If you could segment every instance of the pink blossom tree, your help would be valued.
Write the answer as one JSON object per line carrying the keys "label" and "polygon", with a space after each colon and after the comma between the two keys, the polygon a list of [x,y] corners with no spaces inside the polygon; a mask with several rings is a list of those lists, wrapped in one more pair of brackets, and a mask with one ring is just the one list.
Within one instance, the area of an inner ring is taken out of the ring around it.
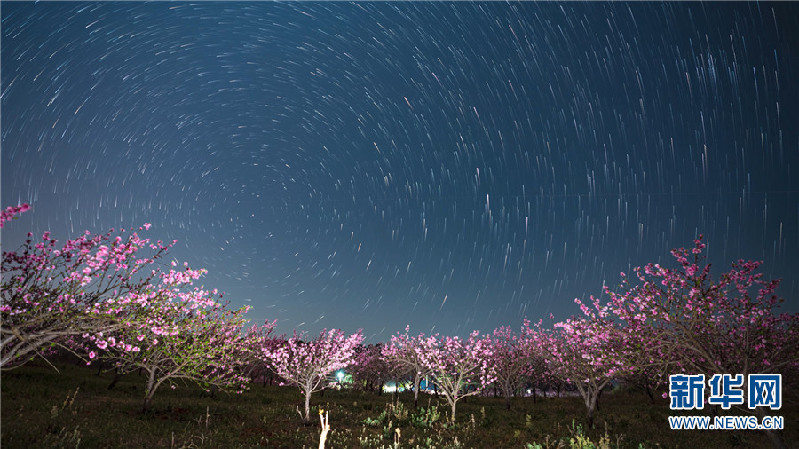
{"label": "pink blossom tree", "polygon": [[64,340],[85,334],[107,333],[120,328],[127,321],[143,314],[142,303],[130,301],[131,296],[145,287],[154,279],[158,270],[145,270],[165,255],[170,246],[138,237],[138,232],[150,228],[147,224],[128,234],[124,229],[114,236],[114,229],[103,235],[91,236],[89,231],[57,248],[55,239],[51,239],[48,231],[43,234],[40,241],[34,241],[31,233],[18,251],[3,251],[2,268],[2,304],[0,308],[0,352],[2,369],[8,369],[25,363],[38,355],[44,357],[42,351],[55,345],[65,347]]}
{"label": "pink blossom tree", "polygon": [[232,311],[213,297],[217,292],[192,287],[194,281],[204,274],[205,270],[192,270],[186,266],[183,270],[172,270],[160,273],[159,283],[129,294],[121,300],[143,305],[146,313],[135,320],[127,321],[124,326],[109,333],[83,335],[88,342],[88,358],[107,360],[123,371],[142,369],[147,373],[143,410],[148,409],[158,388],[166,382],[174,387],[175,381],[194,382],[206,388],[212,387],[240,392],[244,390],[249,379],[243,375],[243,364],[248,350],[242,332],[248,306]]}
{"label": "pink blossom tree", "polygon": [[244,373],[250,378],[251,382],[262,381],[264,386],[269,382],[275,380],[276,376],[272,368],[267,359],[262,356],[261,352],[263,348],[271,346],[279,346],[286,339],[282,337],[276,338],[273,333],[277,320],[271,321],[266,320],[263,325],[253,325],[246,330],[245,335],[245,346],[249,348],[243,355]]}
{"label": "pink blossom tree", "polygon": [[[551,371],[547,363],[546,351],[547,339],[542,341],[537,333],[528,333],[528,329],[531,329],[529,320],[525,320],[520,336],[526,351],[527,365],[523,372],[524,376],[528,379],[532,389],[534,403],[536,401],[536,388],[549,388],[553,385],[560,385],[561,381],[552,375]],[[543,320],[539,320],[537,325],[539,328]]]}
{"label": "pink blossom tree", "polygon": [[495,380],[489,361],[493,355],[492,346],[489,340],[481,337],[478,331],[473,331],[466,340],[456,337],[441,337],[435,335],[420,339],[415,349],[418,353],[424,365],[432,374],[439,390],[445,397],[451,408],[451,422],[455,423],[457,402],[464,397],[477,394],[488,385]]}
{"label": "pink blossom tree", "polygon": [[[164,271],[154,267],[157,260],[163,257],[171,246],[140,238],[137,231],[149,230],[150,224],[128,234],[123,229],[114,237],[114,229],[103,235],[92,236],[89,231],[59,248],[47,232],[35,244],[31,233],[19,251],[3,252],[2,269],[1,343],[2,369],[19,366],[37,355],[45,357],[43,351],[54,346],[61,347],[92,360],[99,356],[112,360],[122,369],[141,368],[149,373],[144,406],[147,408],[157,388],[165,382],[180,379],[227,388],[243,388],[239,365],[246,347],[242,343],[241,328],[247,308],[231,311],[211,297],[217,293],[190,287],[205,271],[189,269]],[[28,208],[26,204],[16,208],[8,208],[0,217],[3,222]]]}
{"label": "pink blossom tree", "polygon": [[757,271],[761,263],[741,260],[732,264],[732,269],[721,275],[717,282],[710,277],[710,264],[702,264],[702,251],[706,245],[699,238],[691,250],[680,248],[671,251],[679,266],[674,270],[656,264],[634,269],[639,283],[632,286],[622,272],[622,288],[620,292],[606,291],[610,298],[608,306],[627,326],[630,333],[642,333],[656,337],[662,343],[654,348],[664,358],[660,363],[677,363],[682,369],[700,373],[775,373],[799,365],[799,348],[795,343],[799,334],[799,314],[774,313],[783,300],[774,294],[780,280],[766,280]]}
{"label": "pink blossom tree", "polygon": [[505,399],[506,407],[510,411],[511,403],[511,398],[521,387],[524,383],[526,375],[530,372],[534,362],[534,347],[529,339],[525,338],[525,333],[517,334],[509,327],[504,326],[496,329],[487,338],[491,345],[493,355],[491,359],[490,364],[496,379],[495,384],[499,386]]}
{"label": "pink blossom tree", "polygon": [[18,218],[16,216],[24,212],[29,211],[30,207],[28,203],[24,203],[17,206],[9,206],[4,210],[0,210],[0,228],[4,227],[4,223],[7,221]]}
{"label": "pink blossom tree", "polygon": [[409,326],[406,326],[404,333],[398,333],[392,336],[390,340],[382,349],[382,354],[389,364],[395,366],[399,369],[403,369],[413,376],[414,402],[414,407],[418,407],[418,395],[422,379],[431,374],[431,369],[426,365],[425,360],[419,350],[425,337],[423,333],[413,336],[409,336]]}
{"label": "pink blossom tree", "polygon": [[359,346],[356,350],[356,355],[353,364],[349,367],[353,377],[353,382],[356,387],[366,390],[376,391],[378,394],[382,394],[383,386],[386,381],[396,380],[408,371],[397,364],[390,363],[383,354],[384,345],[381,343],[373,345]]}
{"label": "pink blossom tree", "polygon": [[323,390],[326,386],[326,378],[331,373],[352,364],[354,360],[356,347],[360,344],[363,338],[360,330],[354,334],[347,336],[340,330],[333,329],[329,331],[324,330],[314,340],[304,341],[304,335],[298,334],[295,330],[294,336],[284,341],[280,345],[270,344],[258,348],[265,359],[269,361],[275,372],[285,380],[288,384],[297,386],[304,397],[304,414],[300,413],[304,423],[310,423],[310,399],[313,392]]}
{"label": "pink blossom tree", "polygon": [[632,352],[629,364],[630,371],[619,379],[627,385],[645,393],[651,404],[655,403],[657,392],[662,391],[668,380],[668,375],[673,371],[666,367],[670,365],[655,362],[655,360],[645,360],[641,357],[648,353],[643,351],[638,353]]}
{"label": "pink blossom tree", "polygon": [[594,417],[600,393],[614,378],[627,372],[625,350],[626,342],[623,334],[616,328],[604,309],[593,311],[582,305],[583,312],[587,314],[588,318],[572,318],[554,324],[552,330],[547,331],[537,330],[538,341],[545,342],[546,356],[549,368],[554,375],[575,386],[584,402],[587,412],[587,426],[593,428]]}
{"label": "pink blossom tree", "polygon": [[[679,248],[671,252],[677,263],[676,268],[668,268],[655,264],[635,268],[636,283],[631,283],[623,272],[620,292],[605,288],[609,298],[607,306],[612,313],[623,321],[627,333],[650,343],[640,347],[640,365],[667,365],[680,372],[690,372],[711,375],[718,373],[742,374],[746,377],[752,373],[782,373],[799,367],[799,314],[776,313],[782,299],[773,294],[779,284],[779,280],[766,280],[758,270],[760,262],[739,260],[715,281],[710,275],[710,265],[705,263],[702,254],[705,246],[700,235],[691,249]],[[785,447],[777,431],[769,430],[768,435],[775,447]],[[763,415],[763,408],[757,408],[756,413]]]}

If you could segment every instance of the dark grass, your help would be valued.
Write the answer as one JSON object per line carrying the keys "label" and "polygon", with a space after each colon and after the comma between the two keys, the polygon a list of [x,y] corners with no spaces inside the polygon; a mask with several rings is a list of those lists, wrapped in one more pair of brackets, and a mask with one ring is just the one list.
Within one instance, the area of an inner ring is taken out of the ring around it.
{"label": "dark grass", "polygon": [[[536,442],[545,447],[558,447],[558,441],[567,442],[584,423],[584,408],[579,398],[554,398],[548,399],[514,398],[511,411],[507,411],[501,398],[473,397],[459,403],[456,427],[445,425],[450,410],[443,399],[421,394],[420,406],[438,406],[442,418],[427,427],[412,424],[413,398],[410,393],[399,394],[399,401],[406,412],[383,413],[392,401],[392,395],[342,390],[313,394],[313,425],[303,426],[296,410],[302,400],[297,388],[255,385],[242,395],[218,393],[212,396],[196,387],[182,386],[175,390],[165,387],[157,391],[151,411],[142,412],[144,378],[135,373],[127,375],[111,390],[106,389],[114,376],[110,373],[98,374],[98,369],[70,364],[58,364],[61,374],[42,364],[31,365],[2,373],[1,443],[3,448],[37,448],[60,447],[102,448],[198,447],[209,448],[266,447],[273,448],[317,448],[319,436],[318,407],[328,410],[331,429],[327,448],[369,448],[392,447],[396,428],[400,429],[400,447],[526,448],[526,443]],[[671,431],[665,418],[671,413],[666,400],[658,399],[653,406],[646,396],[633,391],[622,390],[603,394],[595,429],[582,432],[595,443],[606,434],[611,447],[634,448],[749,448],[770,447],[764,435],[756,431]],[[783,409],[773,413],[785,416],[784,438],[792,448],[799,440],[799,410],[789,391],[784,391]],[[375,424],[382,414],[386,418]]]}

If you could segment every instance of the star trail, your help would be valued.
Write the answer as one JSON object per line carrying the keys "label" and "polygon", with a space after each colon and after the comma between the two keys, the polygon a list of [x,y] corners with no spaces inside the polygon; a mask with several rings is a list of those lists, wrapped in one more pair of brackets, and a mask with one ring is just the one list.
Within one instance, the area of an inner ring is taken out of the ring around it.
{"label": "star trail", "polygon": [[149,238],[179,241],[170,257],[210,271],[202,284],[223,290],[233,305],[252,304],[251,320],[277,319],[279,331],[363,328],[368,341],[382,340],[409,323],[415,330],[460,334],[550,316],[562,319],[579,312],[573,301],[618,283],[619,273],[649,262],[670,263],[668,251],[704,234],[716,273],[738,258],[763,260],[766,275],[784,279],[779,291],[789,312],[798,310],[799,228],[799,38],[799,6],[789,3],[265,3],[119,3],[3,2],[2,7],[2,206],[29,202],[33,209],[3,229],[2,249],[17,248],[28,232],[51,231],[60,241],[83,232],[153,223]]}

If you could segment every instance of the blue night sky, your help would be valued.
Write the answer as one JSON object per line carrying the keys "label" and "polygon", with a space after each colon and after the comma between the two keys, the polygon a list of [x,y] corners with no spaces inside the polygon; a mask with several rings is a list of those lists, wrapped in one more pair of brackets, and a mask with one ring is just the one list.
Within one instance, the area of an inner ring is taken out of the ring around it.
{"label": "blue night sky", "polygon": [[799,3],[260,3],[60,3],[2,2],[2,206],[29,202],[33,209],[3,229],[3,249],[17,248],[27,232],[51,231],[60,241],[83,232],[153,223],[149,238],[179,241],[171,256],[210,271],[202,284],[223,290],[233,305],[252,304],[251,320],[278,319],[280,331],[363,328],[368,341],[383,340],[409,323],[414,331],[462,334],[554,315],[558,320],[579,312],[574,302],[617,282],[619,272],[649,262],[670,263],[669,250],[704,232],[715,275],[736,258],[764,260],[766,275],[785,279],[779,291],[789,312],[799,310],[797,275],[799,267]]}

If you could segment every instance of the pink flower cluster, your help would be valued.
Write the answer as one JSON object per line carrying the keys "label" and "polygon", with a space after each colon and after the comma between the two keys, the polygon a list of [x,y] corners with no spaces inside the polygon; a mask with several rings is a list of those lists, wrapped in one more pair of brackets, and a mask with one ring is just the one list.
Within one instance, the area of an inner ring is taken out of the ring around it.
{"label": "pink flower cluster", "polygon": [[341,330],[333,329],[329,331],[323,330],[318,337],[305,342],[305,335],[295,332],[292,338],[275,340],[264,340],[260,349],[262,358],[269,363],[273,370],[289,384],[297,386],[305,396],[305,412],[303,419],[307,422],[310,418],[309,402],[312,393],[326,387],[325,380],[329,374],[339,369],[344,368],[353,363],[356,355],[356,349],[363,339],[360,331],[347,337]]}
{"label": "pink flower cluster", "polygon": [[31,209],[28,203],[24,203],[17,206],[9,206],[4,210],[0,210],[0,228],[4,227],[4,222],[14,219],[18,215]]}

